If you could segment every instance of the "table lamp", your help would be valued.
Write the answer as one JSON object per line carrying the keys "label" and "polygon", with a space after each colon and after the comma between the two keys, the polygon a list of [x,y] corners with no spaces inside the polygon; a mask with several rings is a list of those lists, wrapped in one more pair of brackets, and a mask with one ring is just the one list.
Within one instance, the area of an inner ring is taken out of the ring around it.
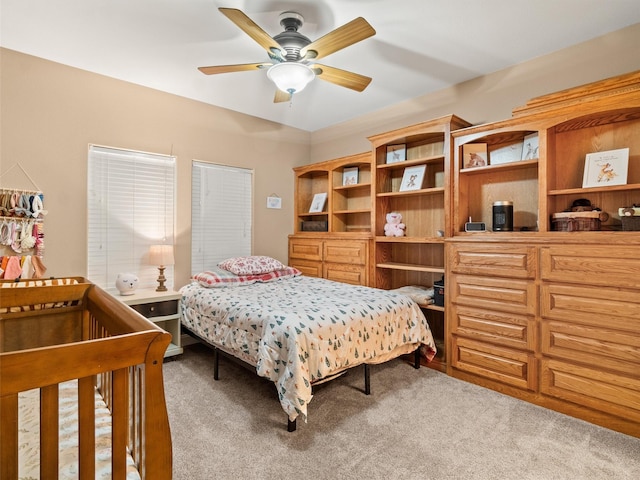
{"label": "table lamp", "polygon": [[174,264],[174,260],[173,245],[151,245],[149,253],[149,263],[158,266],[159,274],[158,280],[159,285],[155,290],[159,292],[167,291],[165,284],[166,279],[164,275],[165,266]]}

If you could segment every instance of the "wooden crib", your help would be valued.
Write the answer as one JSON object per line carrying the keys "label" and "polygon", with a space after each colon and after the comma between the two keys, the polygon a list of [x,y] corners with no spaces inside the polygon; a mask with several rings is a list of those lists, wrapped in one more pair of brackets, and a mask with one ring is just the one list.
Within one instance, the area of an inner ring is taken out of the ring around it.
{"label": "wooden crib", "polygon": [[38,402],[39,416],[35,447],[30,446],[28,452],[38,452],[39,471],[40,479],[57,479],[59,470],[64,472],[60,442],[60,392],[72,385],[77,419],[77,434],[73,434],[76,464],[71,468],[80,479],[96,479],[97,462],[104,461],[102,452],[97,460],[96,406],[99,400],[110,418],[107,467],[113,479],[137,478],[157,480],[172,479],[172,445],[165,401],[162,366],[164,353],[172,338],[169,334],[83,278],[77,277],[68,279],[27,280],[19,282],[0,281],[0,479],[11,480],[22,477],[25,447],[23,443],[24,428],[19,424],[22,405],[29,393]]}

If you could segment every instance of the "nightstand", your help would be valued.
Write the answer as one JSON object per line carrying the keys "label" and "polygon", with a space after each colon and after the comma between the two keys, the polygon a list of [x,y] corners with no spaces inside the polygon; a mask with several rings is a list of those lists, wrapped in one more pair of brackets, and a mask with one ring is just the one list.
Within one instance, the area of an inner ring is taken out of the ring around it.
{"label": "nightstand", "polygon": [[117,294],[112,295],[123,303],[135,310],[154,323],[172,335],[172,340],[165,353],[165,357],[177,355],[182,353],[180,320],[179,301],[181,294],[174,291],[158,292],[154,289],[139,289],[134,294],[124,296]]}

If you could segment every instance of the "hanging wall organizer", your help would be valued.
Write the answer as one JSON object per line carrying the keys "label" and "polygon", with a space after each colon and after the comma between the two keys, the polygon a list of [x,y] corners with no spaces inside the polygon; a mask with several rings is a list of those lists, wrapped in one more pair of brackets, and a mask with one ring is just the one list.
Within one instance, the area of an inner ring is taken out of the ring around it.
{"label": "hanging wall organizer", "polygon": [[32,190],[2,187],[0,191],[0,278],[10,279],[29,278],[41,278],[47,272],[43,262],[44,246],[44,227],[43,218],[48,212],[44,208],[44,195],[37,185],[20,164],[16,163],[0,176],[4,176],[17,167],[23,172],[36,189]]}

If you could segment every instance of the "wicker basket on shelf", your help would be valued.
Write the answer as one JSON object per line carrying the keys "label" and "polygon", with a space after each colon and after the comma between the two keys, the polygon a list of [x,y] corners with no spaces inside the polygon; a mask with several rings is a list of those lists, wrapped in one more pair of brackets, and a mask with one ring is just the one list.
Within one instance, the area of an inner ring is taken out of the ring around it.
{"label": "wicker basket on shelf", "polygon": [[584,211],[580,212],[566,212],[554,213],[552,219],[553,231],[597,231],[601,229],[601,221],[606,221],[606,219],[601,211]]}
{"label": "wicker basket on shelf", "polygon": [[618,213],[621,219],[622,227],[622,231],[640,231],[640,207],[636,207],[636,204],[632,207],[627,207],[619,209]]}

